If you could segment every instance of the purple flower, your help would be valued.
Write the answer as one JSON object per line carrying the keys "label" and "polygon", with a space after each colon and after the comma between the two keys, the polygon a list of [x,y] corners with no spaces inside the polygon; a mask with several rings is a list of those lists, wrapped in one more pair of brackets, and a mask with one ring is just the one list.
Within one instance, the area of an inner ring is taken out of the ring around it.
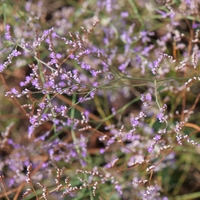
{"label": "purple flower", "polygon": [[102,148],[99,150],[100,154],[103,154],[105,151],[106,150]]}
{"label": "purple flower", "polygon": [[121,12],[121,17],[123,18],[127,18],[129,15],[129,13],[127,12]]}
{"label": "purple flower", "polygon": [[127,133],[126,138],[127,140],[131,141],[134,137],[132,133]]}
{"label": "purple flower", "polygon": [[30,123],[33,125],[34,125],[34,124],[37,120],[37,116],[35,115],[33,115],[33,116],[29,118]]}
{"label": "purple flower", "polygon": [[36,87],[36,88],[40,88],[39,87],[38,79],[36,78],[32,80],[32,85]]}
{"label": "purple flower", "polygon": [[106,0],[106,9],[109,14],[112,10],[112,0]]}
{"label": "purple flower", "polygon": [[149,106],[151,101],[152,101],[152,97],[150,93],[145,94],[147,95],[141,94],[141,101],[142,101],[144,106]]}
{"label": "purple flower", "polygon": [[32,138],[31,137],[34,131],[35,130],[33,126],[29,126],[28,131],[28,138]]}
{"label": "purple flower", "polygon": [[157,116],[157,117],[162,124],[165,120],[164,115],[164,113],[159,113]]}
{"label": "purple flower", "polygon": [[39,103],[38,105],[41,109],[45,109],[46,104],[43,102]]}
{"label": "purple flower", "polygon": [[162,18],[166,18],[169,14],[168,13],[161,10],[157,10],[158,13],[162,15]]}
{"label": "purple flower", "polygon": [[140,32],[140,36],[141,38],[143,43],[150,42],[150,38],[148,36],[148,32],[146,31],[142,31]]}
{"label": "purple flower", "polygon": [[5,35],[5,39],[9,41],[11,41],[12,40],[10,32],[10,25],[6,25],[5,32],[6,30]]}
{"label": "purple flower", "polygon": [[200,27],[200,24],[198,23],[192,23],[192,28],[195,29]]}
{"label": "purple flower", "polygon": [[133,127],[135,127],[139,125],[139,123],[138,119],[134,119],[132,122]]}
{"label": "purple flower", "polygon": [[96,77],[98,75],[97,71],[93,70],[90,71],[93,77]]}
{"label": "purple flower", "polygon": [[53,87],[54,85],[54,81],[52,80],[49,81],[44,84],[45,89],[46,88]]}
{"label": "purple flower", "polygon": [[70,56],[70,59],[74,59],[75,57],[72,53]]}
{"label": "purple flower", "polygon": [[116,186],[115,184],[115,188],[119,193],[121,195],[122,195],[122,191],[121,186],[117,184]]}
{"label": "purple flower", "polygon": [[50,31],[51,30],[44,30],[43,35],[43,37],[47,37],[49,35]]}
{"label": "purple flower", "polygon": [[60,81],[62,82],[59,82],[59,86],[62,87],[66,87],[66,83],[64,81]]}
{"label": "purple flower", "polygon": [[94,86],[92,87],[98,87],[99,85],[99,83],[98,82],[94,82],[92,85]]}
{"label": "purple flower", "polygon": [[51,52],[50,54],[50,58],[55,58],[56,57],[54,52]]}
{"label": "purple flower", "polygon": [[112,107],[111,110],[113,115],[116,115],[117,113],[114,107]]}
{"label": "purple flower", "polygon": [[161,135],[159,135],[158,134],[153,138],[156,142],[157,141],[161,139]]}
{"label": "purple flower", "polygon": [[77,155],[76,151],[71,149],[70,152],[70,154],[72,157],[76,157]]}
{"label": "purple flower", "polygon": [[63,56],[59,53],[57,53],[56,56],[57,59],[61,59],[62,57]]}
{"label": "purple flower", "polygon": [[4,71],[5,67],[3,64],[0,64],[0,73],[2,73]]}
{"label": "purple flower", "polygon": [[51,34],[53,38],[59,37],[58,36],[55,32],[51,32],[53,33]]}
{"label": "purple flower", "polygon": [[152,97],[150,93],[147,93],[146,95],[146,99],[147,101],[151,101],[152,99]]}
{"label": "purple flower", "polygon": [[118,69],[124,73],[125,73],[125,69],[127,68],[130,63],[130,59],[126,59],[128,60],[126,62],[121,64],[118,68]]}
{"label": "purple flower", "polygon": [[14,178],[10,178],[9,181],[9,185],[8,183],[9,187],[12,187],[14,185],[15,181],[15,179]]}
{"label": "purple flower", "polygon": [[121,35],[122,40],[126,42],[127,43],[131,43],[132,41],[132,40],[129,36],[129,35],[125,30]]}
{"label": "purple flower", "polygon": [[15,57],[19,56],[20,54],[21,56],[21,52],[20,52],[15,49],[15,50],[12,51],[12,55]]}
{"label": "purple flower", "polygon": [[153,146],[151,146],[148,148],[148,151],[150,154],[153,150]]}
{"label": "purple flower", "polygon": [[18,91],[14,88],[11,89],[11,94],[17,95],[18,93],[19,95],[19,91]]}
{"label": "purple flower", "polygon": [[86,167],[87,165],[87,164],[82,158],[80,161],[82,167]]}
{"label": "purple flower", "polygon": [[48,114],[42,114],[41,119],[41,121],[47,121],[48,119]]}
{"label": "purple flower", "polygon": [[154,48],[154,45],[151,45],[147,47],[144,47],[143,52],[142,50],[141,54],[147,57],[149,56],[149,51]]}
{"label": "purple flower", "polygon": [[92,52],[88,49],[87,49],[83,52],[88,55]]}
{"label": "purple flower", "polygon": [[51,41],[49,37],[44,41],[47,43],[50,45],[51,45]]}
{"label": "purple flower", "polygon": [[89,116],[90,112],[86,110],[84,112],[85,117],[85,121],[88,122],[89,118]]}

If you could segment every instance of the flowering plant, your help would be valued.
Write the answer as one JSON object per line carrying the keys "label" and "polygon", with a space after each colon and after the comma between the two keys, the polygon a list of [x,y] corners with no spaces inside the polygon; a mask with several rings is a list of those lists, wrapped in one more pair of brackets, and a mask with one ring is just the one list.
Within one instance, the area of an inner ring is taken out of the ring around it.
{"label": "flowering plant", "polygon": [[[199,190],[198,173],[199,165],[196,160],[199,152],[199,119],[198,109],[200,96],[198,86],[200,78],[198,61],[199,57],[199,0],[189,1],[185,0],[177,1],[160,1],[130,0],[123,2],[115,0],[100,0],[73,2],[51,1],[26,1],[16,4],[10,0],[2,2],[1,10],[4,22],[2,28],[3,35],[0,39],[1,48],[0,73],[2,103],[0,107],[1,113],[0,170],[1,198],[10,199],[121,199],[165,200],[171,197],[186,199],[200,197]],[[195,183],[187,181],[195,179]]]}

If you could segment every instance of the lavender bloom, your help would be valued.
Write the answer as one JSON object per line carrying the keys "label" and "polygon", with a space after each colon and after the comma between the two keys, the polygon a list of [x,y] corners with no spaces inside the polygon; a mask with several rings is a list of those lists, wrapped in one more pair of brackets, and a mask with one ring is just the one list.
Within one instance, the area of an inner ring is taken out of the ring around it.
{"label": "lavender bloom", "polygon": [[122,189],[120,185],[115,185],[115,189],[119,192],[120,195],[122,195]]}
{"label": "lavender bloom", "polygon": [[106,0],[106,9],[109,14],[112,10],[112,0]]}
{"label": "lavender bloom", "polygon": [[152,101],[152,97],[150,93],[145,94],[147,95],[141,94],[141,99],[143,103],[143,104],[145,107],[150,105],[151,101]]}
{"label": "lavender bloom", "polygon": [[153,146],[151,146],[148,148],[148,151],[150,154],[153,150]]}
{"label": "lavender bloom", "polygon": [[31,137],[34,131],[34,127],[33,126],[29,126],[28,131],[28,138],[32,138]]}
{"label": "lavender bloom", "polygon": [[10,25],[6,25],[5,32],[5,39],[9,41],[12,41],[11,33],[10,32]]}
{"label": "lavender bloom", "polygon": [[159,113],[157,116],[157,117],[162,124],[165,120],[165,116],[164,113]]}
{"label": "lavender bloom", "polygon": [[150,42],[150,38],[148,36],[148,32],[146,31],[142,31],[141,33],[140,31],[140,36],[142,40],[143,43]]}
{"label": "lavender bloom", "polygon": [[22,52],[20,52],[15,49],[15,50],[12,51],[12,56],[16,57],[22,54],[20,53]]}
{"label": "lavender bloom", "polygon": [[0,73],[2,73],[3,72],[5,68],[3,64],[0,64]]}
{"label": "lavender bloom", "polygon": [[166,119],[165,118],[165,112],[167,108],[167,105],[165,104],[164,103],[163,107],[160,108],[160,112],[157,116],[157,117],[162,124]]}
{"label": "lavender bloom", "polygon": [[121,17],[126,18],[130,15],[129,14],[128,12],[121,12]]}
{"label": "lavender bloom", "polygon": [[157,134],[154,138],[155,141],[157,141],[161,139],[161,136]]}

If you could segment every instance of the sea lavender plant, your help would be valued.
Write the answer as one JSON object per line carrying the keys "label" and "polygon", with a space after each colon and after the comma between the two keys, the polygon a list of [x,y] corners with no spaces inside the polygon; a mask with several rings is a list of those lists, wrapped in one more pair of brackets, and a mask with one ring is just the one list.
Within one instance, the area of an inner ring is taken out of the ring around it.
{"label": "sea lavender plant", "polygon": [[199,184],[195,183],[195,189],[183,190],[192,184],[187,182],[191,175],[196,181],[199,177],[191,172],[198,171],[199,166],[196,160],[199,150],[198,102],[200,97],[198,93],[199,71],[198,61],[199,55],[199,19],[199,1],[148,1],[131,0],[123,2],[115,0],[71,2],[66,3],[58,0],[56,4],[50,1],[22,2],[17,5],[11,1],[2,1],[3,35],[0,39],[2,46],[1,51],[0,70],[2,98],[1,113],[0,172],[1,192],[0,197],[8,199],[122,199],[165,200],[171,197],[195,195],[199,198],[198,190]]}

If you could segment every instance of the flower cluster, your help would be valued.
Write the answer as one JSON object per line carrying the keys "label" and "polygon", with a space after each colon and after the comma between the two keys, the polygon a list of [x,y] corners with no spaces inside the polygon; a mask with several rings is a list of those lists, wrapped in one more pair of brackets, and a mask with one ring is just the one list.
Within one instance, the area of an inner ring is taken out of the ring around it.
{"label": "flower cluster", "polygon": [[[194,171],[199,168],[196,158],[198,154],[199,140],[198,112],[200,95],[199,94],[199,61],[200,56],[199,45],[199,1],[162,1],[148,2],[141,0],[118,2],[114,0],[106,0],[82,1],[75,4],[71,2],[66,3],[60,0],[51,5],[47,2],[43,2],[39,1],[28,1],[15,5],[10,2],[3,1],[0,9],[5,19],[5,26],[0,28],[4,30],[4,37],[0,38],[1,49],[0,68],[1,91],[2,105],[0,105],[0,161],[0,198],[13,199],[27,198],[48,199],[70,199],[74,197],[81,199],[140,199],[147,200],[156,199],[165,200],[172,194],[184,195],[184,189],[189,188],[187,179],[177,179],[167,175],[175,173],[179,175],[185,167],[185,159],[188,166]],[[192,188],[199,188],[198,182]],[[194,152],[186,158],[186,153]],[[176,184],[176,188],[171,188],[172,184]],[[187,171],[188,176],[193,173]],[[7,15],[14,12],[13,16]]]}

